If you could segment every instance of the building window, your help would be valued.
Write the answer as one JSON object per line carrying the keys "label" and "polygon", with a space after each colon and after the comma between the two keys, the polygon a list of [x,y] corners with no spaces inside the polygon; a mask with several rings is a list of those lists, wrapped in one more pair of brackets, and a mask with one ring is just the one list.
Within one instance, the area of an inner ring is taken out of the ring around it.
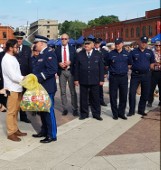
{"label": "building window", "polygon": [[3,32],[3,39],[6,39],[7,37],[7,36],[6,32]]}
{"label": "building window", "polygon": [[47,35],[47,38],[50,38],[50,35]]}
{"label": "building window", "polygon": [[136,37],[140,37],[140,28],[138,26],[136,29]]}
{"label": "building window", "polygon": [[47,29],[51,28],[49,27],[51,26],[47,26]]}
{"label": "building window", "polygon": [[49,29],[47,32],[50,33]]}
{"label": "building window", "polygon": [[128,38],[128,28],[127,30],[126,28],[125,33],[126,38]]}
{"label": "building window", "polygon": [[142,31],[142,35],[145,36],[146,34],[146,26],[143,26]]}
{"label": "building window", "polygon": [[47,21],[48,24],[50,24],[50,21]]}
{"label": "building window", "polygon": [[131,37],[134,37],[134,28],[131,28]]}
{"label": "building window", "polygon": [[149,26],[149,36],[152,36],[152,26]]}

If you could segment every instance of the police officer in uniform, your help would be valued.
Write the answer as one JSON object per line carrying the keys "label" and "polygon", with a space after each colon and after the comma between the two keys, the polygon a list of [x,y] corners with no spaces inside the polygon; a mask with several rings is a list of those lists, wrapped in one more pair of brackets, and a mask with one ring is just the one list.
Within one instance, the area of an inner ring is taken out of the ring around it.
{"label": "police officer in uniform", "polygon": [[[106,60],[109,71],[109,88],[110,100],[111,108],[113,115],[113,119],[116,120],[119,118],[126,120],[127,118],[125,115],[125,110],[127,101],[128,83],[128,77],[127,72],[128,74],[128,68],[130,67],[131,63],[131,61],[129,57],[129,53],[125,50],[123,48],[123,39],[121,38],[116,38],[115,43],[115,50],[112,50],[109,54]],[[119,104],[117,104],[118,91],[119,89]]]}
{"label": "police officer in uniform", "polygon": [[39,113],[41,117],[42,125],[41,132],[37,134],[34,134],[33,137],[45,137],[45,139],[39,141],[42,143],[47,143],[58,140],[57,139],[57,128],[55,115],[54,110],[54,96],[57,89],[56,84],[55,74],[57,73],[57,58],[55,53],[51,51],[47,48],[47,44],[48,38],[45,37],[40,35],[36,35],[35,38],[34,42],[36,47],[36,50],[40,52],[40,54],[36,57],[34,57],[32,58],[33,74],[35,74],[38,79],[38,81],[45,89],[48,93],[50,97],[52,105],[50,109],[50,112],[39,112]]}
{"label": "police officer in uniform", "polygon": [[88,118],[89,114],[88,104],[89,94],[90,93],[91,110],[92,112],[93,118],[97,119],[98,120],[103,120],[101,116],[100,117],[101,111],[99,96],[99,86],[104,84],[104,67],[101,54],[97,51],[93,49],[94,47],[94,42],[93,44],[94,39],[89,38],[85,38],[84,41],[84,46],[85,50],[80,51],[77,55],[75,67],[75,75],[74,77],[76,86],[80,85],[80,118],[78,119],[82,120],[86,118]]}
{"label": "police officer in uniform", "polygon": [[[101,45],[102,39],[100,38],[95,38],[94,43],[94,47],[95,45],[94,49],[96,50],[101,54],[103,62],[104,62],[104,66],[105,64],[105,59],[108,55],[108,51],[107,51],[102,48],[101,49]],[[99,90],[100,96],[100,104],[103,106],[107,106],[107,105],[104,100],[103,87],[104,86],[100,86]],[[104,78],[108,77],[107,76],[107,72],[108,72],[105,66],[104,68]]]}
{"label": "police officer in uniform", "polygon": [[[18,53],[16,57],[20,65],[21,74],[24,76],[25,76],[31,73],[32,69],[31,71],[31,48],[29,46],[21,44],[23,43],[23,38],[25,35],[25,33],[21,31],[17,31],[13,33],[16,38],[18,42]],[[30,123],[29,119],[27,117],[26,112],[25,112],[20,109],[20,121],[27,122],[25,123]],[[25,90],[26,89],[23,89],[23,93]]]}
{"label": "police officer in uniform", "polygon": [[139,103],[138,108],[138,114],[144,116],[148,115],[145,112],[146,103],[148,99],[150,88],[151,74],[150,69],[155,67],[154,66],[155,58],[153,53],[152,50],[148,49],[147,50],[148,37],[144,36],[140,38],[140,40],[139,47],[130,52],[130,57],[132,61],[132,70],[130,83],[129,100],[129,112],[127,116],[131,116],[135,114],[136,96],[136,91],[138,87],[139,84],[141,84],[141,94]]}

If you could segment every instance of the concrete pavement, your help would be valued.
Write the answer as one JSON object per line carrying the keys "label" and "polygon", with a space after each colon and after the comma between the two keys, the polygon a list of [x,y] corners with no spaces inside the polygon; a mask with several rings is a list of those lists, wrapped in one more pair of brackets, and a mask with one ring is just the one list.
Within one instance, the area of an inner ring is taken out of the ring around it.
{"label": "concrete pavement", "polygon": [[[72,118],[73,115],[66,115],[71,117],[69,120],[64,123],[60,123],[60,125],[58,128],[58,141],[47,144],[43,144],[39,143],[39,139],[32,138],[32,134],[35,133],[30,124],[19,122],[20,130],[27,132],[29,134],[25,137],[23,137],[21,142],[14,142],[7,140],[6,136],[5,113],[0,113],[0,170],[145,170],[160,170],[160,151],[154,152],[130,154],[112,155],[97,156],[98,153],[117,139],[123,134],[140,121],[141,117],[137,114],[125,120],[117,119],[119,120],[113,120],[109,103],[107,107],[102,107],[102,113],[103,121],[97,121],[91,117],[82,121],[77,118]],[[57,108],[56,111],[57,112],[56,116],[58,121],[61,120],[61,110]],[[156,98],[152,109],[156,108],[158,103],[158,98]],[[59,98],[59,91],[56,98]],[[147,108],[146,112],[150,111]],[[137,96],[137,102],[139,97]],[[145,143],[149,141],[144,141]],[[160,135],[160,132],[157,133]]]}

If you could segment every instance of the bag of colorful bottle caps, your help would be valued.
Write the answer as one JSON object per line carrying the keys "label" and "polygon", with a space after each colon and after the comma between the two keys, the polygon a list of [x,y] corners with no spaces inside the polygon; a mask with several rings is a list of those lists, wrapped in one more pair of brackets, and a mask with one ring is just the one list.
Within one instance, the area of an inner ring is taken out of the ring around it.
{"label": "bag of colorful bottle caps", "polygon": [[30,74],[26,76],[24,80],[20,83],[23,87],[27,89],[23,95],[22,100],[20,104],[20,109],[21,107],[22,111],[36,111],[49,112],[50,110],[51,105],[51,101],[49,96],[47,92],[43,87],[42,85],[38,83],[38,80],[36,76],[32,74]]}

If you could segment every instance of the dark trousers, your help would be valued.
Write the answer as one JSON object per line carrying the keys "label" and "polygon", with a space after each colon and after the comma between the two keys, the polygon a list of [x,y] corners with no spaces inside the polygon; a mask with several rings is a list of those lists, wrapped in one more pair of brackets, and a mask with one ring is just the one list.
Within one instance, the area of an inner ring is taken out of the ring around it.
{"label": "dark trousers", "polygon": [[99,92],[100,104],[103,103],[104,103],[104,97],[103,90],[103,86],[99,86]]}
{"label": "dark trousers", "polygon": [[132,73],[131,76],[130,84],[129,99],[129,112],[130,114],[134,114],[135,113],[136,97],[136,91],[140,83],[141,85],[141,94],[138,107],[138,112],[143,113],[144,113],[146,105],[146,103],[148,99],[150,86],[151,77],[151,73],[149,72],[145,74],[140,74]]}
{"label": "dark trousers", "polygon": [[[118,117],[118,115],[123,116],[125,115],[125,111],[127,100],[128,83],[128,79],[127,75],[122,76],[118,75],[119,76],[115,75],[116,76],[110,75],[109,80],[109,88],[110,100],[111,108],[113,115],[114,116]],[[119,105],[117,104],[118,90],[119,92]]]}
{"label": "dark trousers", "polygon": [[3,104],[6,108],[7,101],[7,97],[6,97],[2,94],[0,94],[0,104]]}
{"label": "dark trousers", "polygon": [[151,76],[152,74],[151,79],[151,83],[150,92],[148,100],[148,103],[153,103],[154,97],[154,91],[156,87],[156,85],[158,85],[159,91],[159,100],[161,103],[161,71],[152,71]]}
{"label": "dark trousers", "polygon": [[[20,114],[20,119],[21,121],[29,119],[27,117],[27,116],[26,112],[21,110],[21,108],[19,112]],[[24,94],[26,90],[24,87],[23,90],[22,94]]]}
{"label": "dark trousers", "polygon": [[99,96],[99,85],[80,85],[80,116],[83,117],[88,117],[89,113],[88,103],[89,99],[89,93],[90,95],[90,100],[92,115],[98,117],[100,116],[101,110]]}
{"label": "dark trousers", "polygon": [[50,137],[51,138],[56,138],[57,134],[57,128],[55,115],[54,108],[54,94],[49,94],[52,104],[50,110],[50,112],[39,112],[41,119],[42,123],[41,132],[42,133],[46,136]]}

